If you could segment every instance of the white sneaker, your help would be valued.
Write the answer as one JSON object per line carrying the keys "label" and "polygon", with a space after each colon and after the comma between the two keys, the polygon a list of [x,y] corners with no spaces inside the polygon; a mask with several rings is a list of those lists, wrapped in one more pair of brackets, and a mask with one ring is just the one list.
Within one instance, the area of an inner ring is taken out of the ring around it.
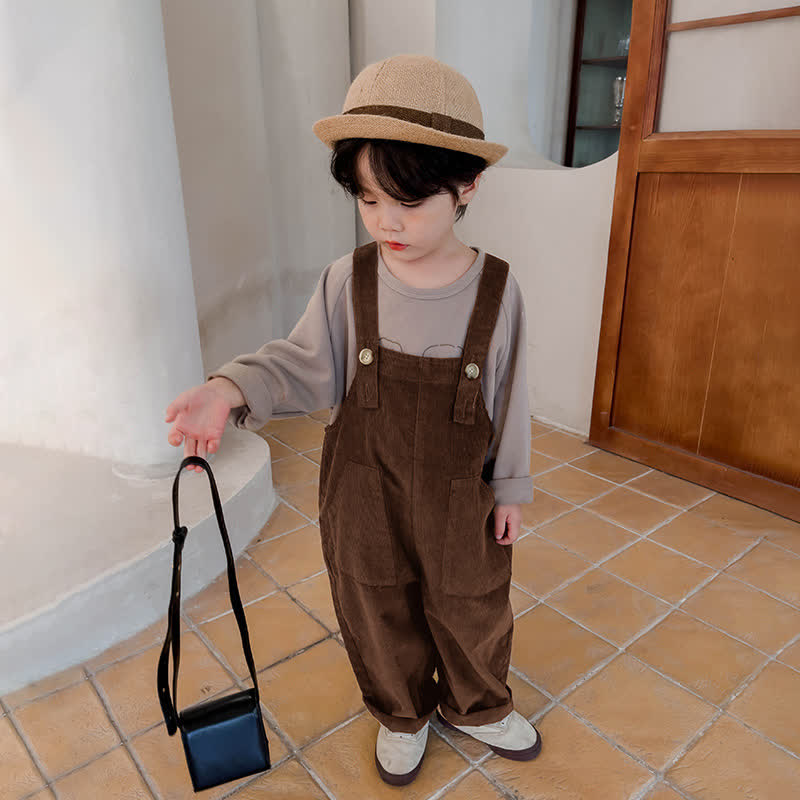
{"label": "white sneaker", "polygon": [[429,723],[426,723],[418,733],[409,733],[393,732],[381,724],[377,737],[375,758],[378,771],[382,779],[390,785],[398,786],[410,783],[419,772],[425,752],[428,737]]}
{"label": "white sneaker", "polygon": [[463,726],[453,724],[446,720],[441,713],[437,711],[438,720],[446,727],[465,733],[486,744],[496,753],[505,758],[520,761],[530,761],[538,755],[541,749],[541,739],[536,728],[519,713],[512,710],[506,717],[498,722],[477,726]]}

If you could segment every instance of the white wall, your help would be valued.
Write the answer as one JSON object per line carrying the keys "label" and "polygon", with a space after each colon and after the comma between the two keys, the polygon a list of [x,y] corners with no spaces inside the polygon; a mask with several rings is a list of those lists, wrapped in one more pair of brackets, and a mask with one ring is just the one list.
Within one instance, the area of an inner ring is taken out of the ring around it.
{"label": "white wall", "polygon": [[502,142],[510,149],[501,162],[504,167],[559,169],[562,161],[568,110],[575,0],[499,0],[494,4],[478,0],[436,0],[427,4],[435,8],[435,45],[430,54],[459,69],[473,85],[481,102],[486,138]]}
{"label": "white wall", "polygon": [[302,314],[323,267],[355,246],[355,207],[328,175],[329,150],[313,135],[312,126],[318,117],[339,113],[350,79],[347,0],[242,0],[233,4],[210,0],[162,0],[170,80],[204,366],[208,373],[239,353],[252,352],[270,339],[286,336]]}
{"label": "white wall", "polygon": [[[407,0],[401,3],[389,2],[385,0],[350,0],[350,46],[351,70],[353,79],[363,67],[394,54],[407,53],[419,53],[433,56],[435,47],[435,36],[436,2],[432,0]],[[344,99],[344,94],[339,101],[339,112]]]}
{"label": "white wall", "polygon": [[555,164],[563,165],[565,157],[574,36],[577,0],[530,0],[531,18],[528,54],[528,129],[534,148]]}
{"label": "white wall", "polygon": [[[398,52],[417,52],[439,58],[462,72],[472,82],[482,106],[486,138],[514,148],[497,165],[488,169],[464,219],[456,227],[459,238],[467,244],[478,245],[508,261],[523,291],[528,323],[528,371],[531,414],[535,417],[588,436],[617,161],[616,154],[596,164],[579,169],[566,169],[540,155],[530,143],[528,109],[530,94],[528,55],[538,21],[530,0],[504,0],[491,6],[479,0],[416,0],[416,15],[401,14],[390,0],[352,0],[351,12],[359,21],[351,30],[354,76],[363,66]],[[561,18],[549,15],[545,27],[559,26]],[[359,244],[369,240],[359,223]]]}

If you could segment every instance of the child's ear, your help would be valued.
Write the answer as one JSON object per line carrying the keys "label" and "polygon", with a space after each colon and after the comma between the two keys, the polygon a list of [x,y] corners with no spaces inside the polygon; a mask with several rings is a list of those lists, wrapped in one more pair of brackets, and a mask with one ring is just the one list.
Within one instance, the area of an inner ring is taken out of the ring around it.
{"label": "child's ear", "polygon": [[480,181],[484,173],[479,173],[471,183],[463,186],[460,193],[461,197],[461,203],[468,203],[477,191]]}

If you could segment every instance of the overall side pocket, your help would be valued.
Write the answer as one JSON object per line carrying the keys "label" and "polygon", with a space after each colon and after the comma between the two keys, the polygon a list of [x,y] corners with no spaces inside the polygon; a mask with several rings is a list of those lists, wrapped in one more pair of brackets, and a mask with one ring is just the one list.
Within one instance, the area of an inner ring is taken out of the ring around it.
{"label": "overall side pocket", "polygon": [[392,586],[397,584],[397,580],[392,540],[386,509],[380,470],[348,459],[341,475],[326,500],[326,511],[333,534],[336,564],[339,569],[360,583],[375,586]]}
{"label": "overall side pocket", "polygon": [[495,503],[494,492],[479,476],[451,479],[447,523],[443,553],[442,576],[442,590],[448,594],[464,596],[478,596],[498,587],[511,578],[511,553],[506,551],[507,546],[497,544],[493,534],[494,523],[491,513]]}

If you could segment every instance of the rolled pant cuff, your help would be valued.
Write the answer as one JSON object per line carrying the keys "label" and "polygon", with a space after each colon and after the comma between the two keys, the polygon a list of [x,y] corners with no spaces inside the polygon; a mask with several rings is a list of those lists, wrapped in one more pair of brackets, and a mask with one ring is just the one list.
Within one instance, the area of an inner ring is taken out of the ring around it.
{"label": "rolled pant cuff", "polygon": [[422,717],[416,719],[393,716],[380,711],[365,699],[364,703],[370,713],[383,725],[393,732],[400,733],[416,733],[422,729],[435,713],[435,709],[428,713]]}
{"label": "rolled pant cuff", "polygon": [[507,716],[513,709],[513,701],[510,700],[501,706],[482,710],[465,715],[460,714],[446,704],[442,703],[440,705],[441,712],[448,722],[457,725],[476,726],[498,722]]}

